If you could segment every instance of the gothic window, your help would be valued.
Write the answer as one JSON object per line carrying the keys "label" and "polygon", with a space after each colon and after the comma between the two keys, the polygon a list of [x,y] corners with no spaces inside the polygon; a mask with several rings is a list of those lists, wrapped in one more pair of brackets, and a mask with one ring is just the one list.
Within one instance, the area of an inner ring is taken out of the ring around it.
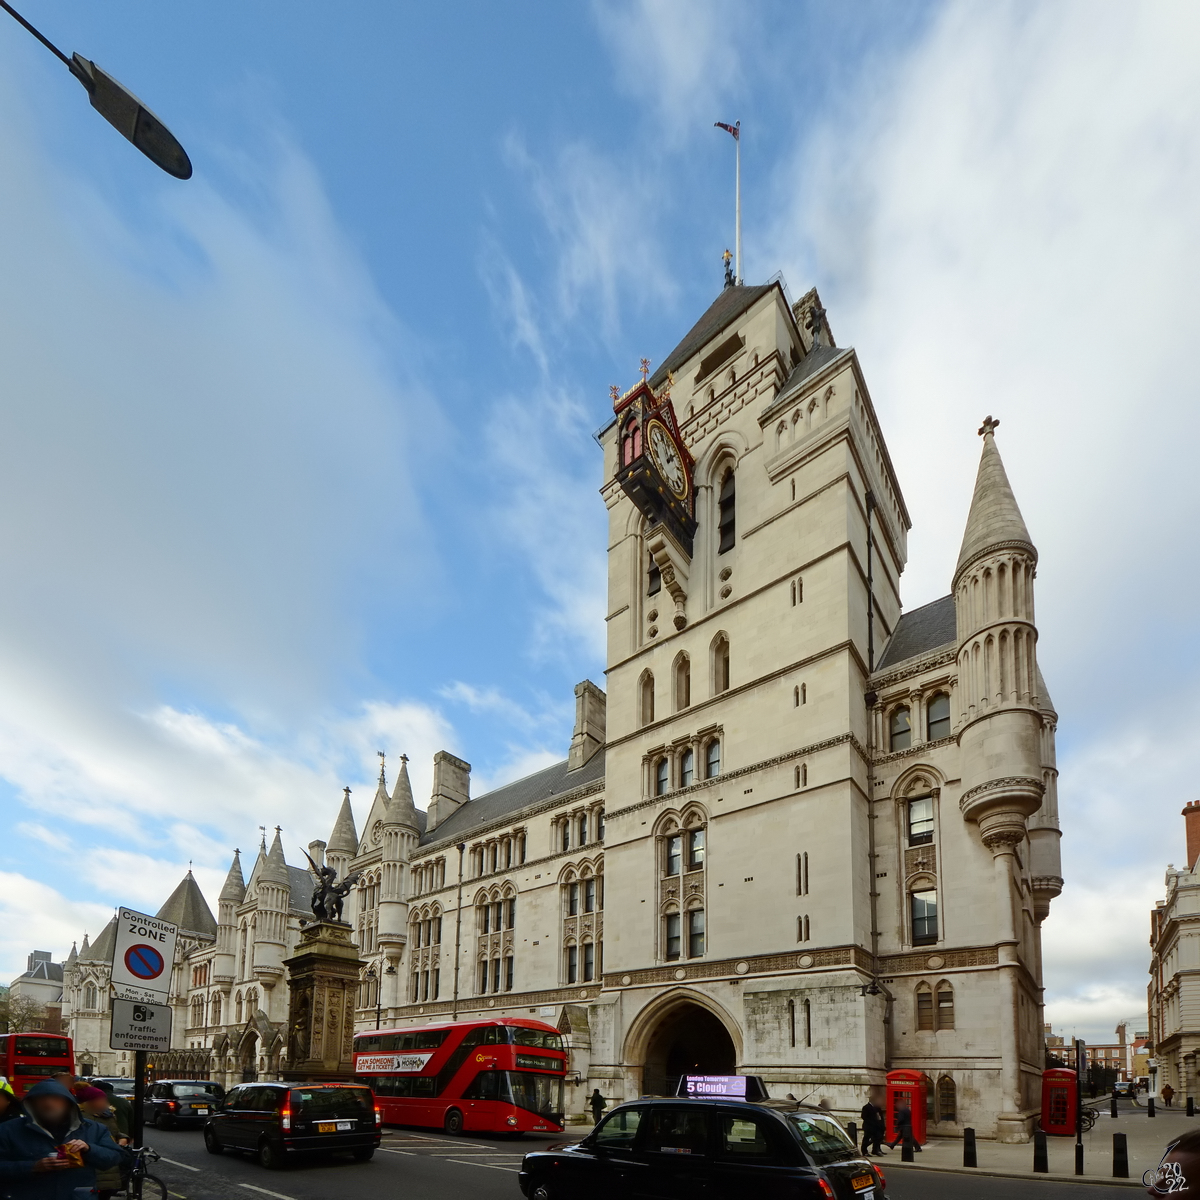
{"label": "gothic window", "polygon": [[794,707],[799,707],[800,701],[800,690],[798,685],[794,689]]}
{"label": "gothic window", "polygon": [[948,982],[944,981],[938,984],[936,992],[936,1018],[935,1022],[937,1030],[954,1030],[955,1026],[954,1009],[954,998],[952,986]]}
{"label": "gothic window", "polygon": [[673,876],[680,874],[682,859],[682,834],[672,834],[665,839],[664,875]]}
{"label": "gothic window", "polygon": [[793,607],[803,602],[803,579],[798,577],[791,582],[791,601]]}
{"label": "gothic window", "polygon": [[657,761],[655,768],[655,794],[659,796],[665,795],[669,789],[669,760],[664,756]]}
{"label": "gothic window", "polygon": [[797,919],[797,942],[807,942],[810,938],[810,917],[807,915],[800,915]]}
{"label": "gothic window", "polygon": [[688,748],[682,754],[680,760],[680,787],[688,787],[694,782],[694,755],[692,749]]}
{"label": "gothic window", "polygon": [[504,902],[504,910],[505,928],[509,930],[515,929],[516,907],[516,897],[507,897]]}
{"label": "gothic window", "polygon": [[520,864],[524,864],[526,860],[526,837],[524,833],[519,835],[518,841],[519,853],[518,857]]}
{"label": "gothic window", "polygon": [[495,957],[492,961],[492,992],[499,992],[501,985],[502,963],[500,957]]}
{"label": "gothic window", "polygon": [[236,995],[235,1008],[236,1016],[235,1018],[237,1023],[243,1022],[243,994],[239,991]]}
{"label": "gothic window", "polygon": [[504,990],[511,991],[514,985],[514,958],[512,954],[505,956],[504,963]]}
{"label": "gothic window", "polygon": [[718,526],[719,538],[718,553],[724,553],[733,548],[736,539],[735,528],[735,478],[733,470],[729,468],[723,477],[719,492],[719,505]]}
{"label": "gothic window", "polygon": [[934,828],[933,797],[923,797],[908,801],[908,844],[912,846],[933,842]]}
{"label": "gothic window", "polygon": [[805,705],[807,701],[806,690],[806,684],[800,684],[800,704]]}
{"label": "gothic window", "polygon": [[690,706],[690,661],[687,655],[682,653],[675,659],[674,675],[675,705],[676,711],[682,711]]}
{"label": "gothic window", "polygon": [[670,961],[678,960],[681,956],[681,913],[676,912],[667,914],[665,918],[664,940],[665,960]]}
{"label": "gothic window", "polygon": [[706,751],[706,778],[715,778],[720,774],[721,766],[721,747],[719,739],[715,739],[708,744]]}
{"label": "gothic window", "polygon": [[98,995],[96,985],[90,981],[84,985],[83,994],[83,1007],[85,1010],[92,1011],[98,1007]]}
{"label": "gothic window", "polygon": [[652,556],[650,556],[647,568],[647,596],[657,595],[661,590],[661,568]]}
{"label": "gothic window", "polygon": [[693,958],[703,956],[705,952],[705,915],[703,909],[693,909],[688,914],[688,957]]}
{"label": "gothic window", "polygon": [[912,945],[927,945],[936,943],[938,939],[938,911],[936,890],[928,889],[910,893],[910,911],[912,930]]}
{"label": "gothic window", "polygon": [[807,764],[803,763],[795,766],[795,788],[800,789],[806,787],[808,782],[808,777]]}
{"label": "gothic window", "polygon": [[690,830],[688,834],[688,872],[703,869],[705,854],[705,840],[706,832],[704,828]]}
{"label": "gothic window", "polygon": [[605,813],[604,809],[599,809],[597,813],[597,840],[603,843],[605,834],[605,827],[604,823]]}
{"label": "gothic window", "polygon": [[911,745],[910,709],[906,706],[901,706],[892,711],[889,726],[889,749],[894,752],[909,749]]}
{"label": "gothic window", "polygon": [[566,893],[567,916],[577,916],[580,910],[580,886],[578,881],[573,881],[567,884]]}
{"label": "gothic window", "polygon": [[578,946],[574,944],[569,944],[566,949],[566,983],[571,984],[578,982],[578,973],[579,969],[578,954]]}
{"label": "gothic window", "polygon": [[258,1009],[259,1002],[257,990],[252,988],[246,995],[247,1017],[251,1018]]}
{"label": "gothic window", "polygon": [[215,993],[212,998],[210,1008],[210,1020],[212,1025],[219,1026],[222,1020],[222,997],[220,993]]}
{"label": "gothic window", "polygon": [[196,996],[192,998],[191,1011],[191,1026],[195,1028],[203,1026],[204,1022],[204,999],[200,996]]}
{"label": "gothic window", "polygon": [[596,910],[596,878],[590,877],[583,880],[583,911],[590,914]]}
{"label": "gothic window", "polygon": [[809,859],[808,852],[800,852],[796,857],[797,895],[809,895]]}
{"label": "gothic window", "polygon": [[936,1119],[940,1122],[957,1122],[956,1085],[951,1077],[944,1075],[938,1080],[937,1089],[937,1108]]}
{"label": "gothic window", "polygon": [[812,1022],[811,1001],[806,998],[804,1002],[805,1040],[806,1047],[812,1047]]}
{"label": "gothic window", "polygon": [[916,991],[916,1027],[918,1031],[934,1031],[934,1016],[933,993],[927,983],[920,983]]}
{"label": "gothic window", "polygon": [[561,823],[561,850],[565,852],[569,850],[571,845],[570,830],[570,821],[565,819]]}
{"label": "gothic window", "polygon": [[478,961],[477,968],[477,982],[476,991],[480,994],[485,994],[487,990],[488,976],[488,962],[486,958],[482,958]]}
{"label": "gothic window", "polygon": [[643,673],[639,686],[640,721],[642,725],[648,725],[654,721],[654,681],[652,673],[648,671]]}
{"label": "gothic window", "polygon": [[775,448],[777,451],[783,447],[786,438],[787,426],[786,422],[782,421],[778,424],[776,431]]}
{"label": "gothic window", "polygon": [[595,944],[587,940],[582,946],[583,955],[582,968],[582,981],[589,982],[593,980],[595,976]]}
{"label": "gothic window", "polygon": [[719,694],[727,690],[730,685],[730,650],[728,640],[724,634],[719,634],[712,644],[712,688],[713,694]]}
{"label": "gothic window", "polygon": [[927,713],[927,737],[930,742],[950,736],[951,732],[950,697],[944,693],[937,693],[929,702]]}
{"label": "gothic window", "polygon": [[789,1032],[789,1043],[791,1047],[795,1047],[796,1043],[796,1019],[795,1003],[794,999],[788,999],[787,1005]]}

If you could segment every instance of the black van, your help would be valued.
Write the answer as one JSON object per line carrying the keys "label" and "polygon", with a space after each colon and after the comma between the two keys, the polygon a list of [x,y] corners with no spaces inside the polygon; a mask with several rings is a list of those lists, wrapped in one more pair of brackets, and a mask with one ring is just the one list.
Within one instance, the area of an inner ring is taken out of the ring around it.
{"label": "black van", "polygon": [[650,1200],[676,1200],[680,1197],[702,1195],[715,1200],[886,1200],[885,1181],[879,1168],[862,1157],[836,1118],[830,1113],[794,1105],[786,1108],[726,1099],[645,1099],[616,1106],[582,1142],[526,1154],[519,1175],[520,1189],[529,1200],[579,1200],[634,1195]]}
{"label": "black van", "polygon": [[227,1149],[252,1152],[265,1168],[280,1168],[302,1152],[350,1152],[357,1161],[369,1161],[380,1142],[381,1119],[369,1087],[351,1083],[258,1082],[239,1085],[229,1091],[222,1105],[209,1117],[204,1128],[205,1147],[211,1154],[221,1154]]}

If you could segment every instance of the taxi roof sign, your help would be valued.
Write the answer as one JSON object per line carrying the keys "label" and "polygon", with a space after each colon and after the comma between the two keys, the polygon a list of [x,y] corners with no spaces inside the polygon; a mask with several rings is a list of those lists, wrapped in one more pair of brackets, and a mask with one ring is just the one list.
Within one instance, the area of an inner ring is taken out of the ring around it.
{"label": "taxi roof sign", "polygon": [[151,1003],[164,1001],[169,997],[178,931],[174,923],[124,907],[118,910],[116,935],[112,963],[111,980],[115,994],[120,1000]]}

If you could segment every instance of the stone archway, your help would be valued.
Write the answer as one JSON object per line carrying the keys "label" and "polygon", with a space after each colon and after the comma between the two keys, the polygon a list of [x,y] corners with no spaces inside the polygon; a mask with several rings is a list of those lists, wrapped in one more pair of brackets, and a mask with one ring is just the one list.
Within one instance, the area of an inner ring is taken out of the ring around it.
{"label": "stone archway", "polygon": [[711,1007],[686,994],[672,997],[656,1011],[645,1013],[631,1033],[627,1049],[627,1062],[642,1068],[641,1093],[651,1095],[670,1095],[675,1093],[680,1077],[689,1074],[731,1075],[735,1073],[739,1051],[729,1024]]}
{"label": "stone archway", "polygon": [[258,1078],[258,1059],[259,1039],[253,1030],[248,1030],[242,1041],[240,1048],[240,1054],[241,1082],[255,1082]]}

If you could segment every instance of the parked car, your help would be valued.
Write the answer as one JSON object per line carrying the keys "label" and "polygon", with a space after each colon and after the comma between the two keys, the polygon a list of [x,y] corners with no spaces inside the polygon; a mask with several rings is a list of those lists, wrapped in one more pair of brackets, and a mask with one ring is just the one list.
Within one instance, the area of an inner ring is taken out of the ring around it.
{"label": "parked car", "polygon": [[134,1094],[135,1082],[132,1078],[118,1077],[103,1077],[95,1076],[86,1080],[90,1085],[97,1086],[101,1083],[106,1083],[111,1085],[115,1094],[126,1097],[130,1097]]}
{"label": "parked car", "polygon": [[202,1126],[225,1093],[220,1084],[206,1080],[158,1080],[147,1087],[143,1110],[145,1123],[163,1129],[189,1125]]}
{"label": "parked car", "polygon": [[527,1200],[571,1200],[629,1195],[650,1200],[678,1200],[683,1196],[703,1195],[715,1200],[807,1200],[886,1200],[886,1182],[879,1168],[858,1154],[857,1148],[833,1114],[797,1105],[787,1108],[730,1099],[641,1099],[618,1106],[580,1143],[527,1153],[518,1178]]}
{"label": "parked car", "polygon": [[204,1130],[205,1146],[211,1154],[221,1154],[227,1149],[252,1152],[264,1168],[280,1168],[300,1153],[349,1151],[357,1161],[369,1161],[380,1142],[382,1118],[369,1088],[360,1084],[272,1082],[240,1085],[231,1089],[221,1106],[208,1118]]}

